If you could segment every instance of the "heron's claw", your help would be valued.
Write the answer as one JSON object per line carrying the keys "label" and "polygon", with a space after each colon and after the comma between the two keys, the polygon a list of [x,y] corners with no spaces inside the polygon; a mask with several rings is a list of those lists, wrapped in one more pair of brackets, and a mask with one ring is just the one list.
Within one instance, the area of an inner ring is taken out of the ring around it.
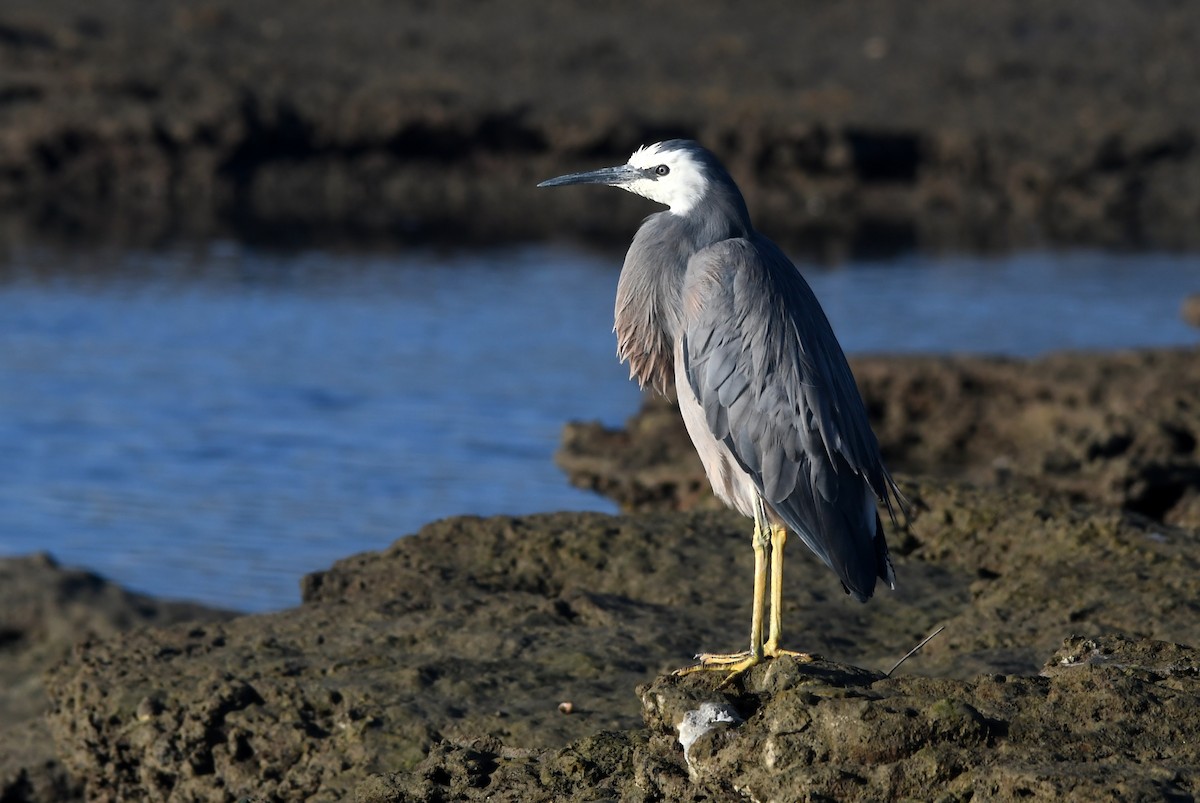
{"label": "heron's claw", "polygon": [[809,663],[822,660],[819,655],[784,649],[765,644],[761,655],[748,650],[731,654],[700,654],[696,655],[697,664],[681,668],[671,674],[682,676],[704,671],[722,671],[730,673],[721,686],[727,685],[736,677],[766,659],[772,659],[787,656],[801,663]]}
{"label": "heron's claw", "polygon": [[726,686],[735,678],[757,664],[762,660],[762,655],[749,651],[743,651],[739,653],[727,654],[700,654],[696,656],[697,664],[676,670],[673,674],[677,676],[681,676],[703,671],[722,671],[730,673],[720,686]]}

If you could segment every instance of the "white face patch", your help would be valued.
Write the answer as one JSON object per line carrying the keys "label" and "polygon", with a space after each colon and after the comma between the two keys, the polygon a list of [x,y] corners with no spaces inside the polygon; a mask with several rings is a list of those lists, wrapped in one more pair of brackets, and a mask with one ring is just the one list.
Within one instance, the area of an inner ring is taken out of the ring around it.
{"label": "white face patch", "polygon": [[657,176],[653,179],[648,178],[621,185],[624,189],[668,206],[673,214],[685,216],[703,196],[707,188],[707,182],[700,167],[685,150],[660,151],[661,142],[640,148],[632,154],[628,162],[630,166],[652,170],[664,165],[670,171],[665,175]]}

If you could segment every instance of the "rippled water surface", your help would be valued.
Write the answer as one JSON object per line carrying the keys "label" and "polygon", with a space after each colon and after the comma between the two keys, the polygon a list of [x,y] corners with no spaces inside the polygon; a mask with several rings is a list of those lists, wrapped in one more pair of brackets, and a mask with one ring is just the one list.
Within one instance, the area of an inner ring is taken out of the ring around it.
{"label": "rippled water surface", "polygon": [[[65,563],[85,565],[140,591],[250,610],[276,609],[298,602],[298,577],[357,551],[380,548],[432,519],[460,513],[489,514],[575,509],[614,510],[610,502],[570,488],[551,460],[563,422],[572,418],[619,423],[638,408],[639,394],[614,356],[610,311],[620,259],[549,249],[364,256],[317,252],[280,256],[224,243],[160,253],[26,251],[7,255],[0,276],[0,555],[48,550]],[[956,351],[1032,355],[1051,349],[1195,344],[1198,336],[1178,319],[1182,296],[1200,290],[1200,262],[1181,256],[1034,253],[995,259],[909,257],[895,262],[804,268],[848,352]]]}

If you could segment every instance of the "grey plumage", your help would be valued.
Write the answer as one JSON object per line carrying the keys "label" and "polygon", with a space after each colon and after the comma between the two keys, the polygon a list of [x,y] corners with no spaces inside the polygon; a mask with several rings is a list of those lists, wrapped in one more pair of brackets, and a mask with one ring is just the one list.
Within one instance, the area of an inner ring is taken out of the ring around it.
{"label": "grey plumage", "polygon": [[826,318],[805,280],[773,243],[755,232],[749,237],[720,241],[696,253],[690,260],[683,288],[684,307],[695,310],[680,330],[683,374],[703,411],[709,433],[750,477],[767,505],[807,546],[835,571],[848,591],[861,601],[871,596],[877,576],[894,585],[894,576],[874,501],[878,498],[890,504],[895,486],[884,466],[854,379]]}
{"label": "grey plumage", "polygon": [[[895,580],[876,503],[881,500],[890,514],[901,497],[884,464],[852,373],[824,312],[804,278],[778,247],[753,229],[741,192],[714,156],[693,141],[673,140],[638,150],[627,165],[553,179],[538,186],[595,182],[617,186],[668,205],[669,209],[646,218],[629,248],[618,284],[615,313],[618,354],[639,382],[666,393],[674,384],[683,417],[717,496],[756,521],[756,552],[762,545],[757,529],[763,517],[794,532],[838,575],[847,591],[861,601],[871,596],[878,577],[892,586]],[[752,636],[751,664],[762,655],[761,630]],[[782,536],[773,559],[782,564]],[[777,639],[777,619],[772,621],[772,643]],[[756,584],[756,618],[762,604]]]}

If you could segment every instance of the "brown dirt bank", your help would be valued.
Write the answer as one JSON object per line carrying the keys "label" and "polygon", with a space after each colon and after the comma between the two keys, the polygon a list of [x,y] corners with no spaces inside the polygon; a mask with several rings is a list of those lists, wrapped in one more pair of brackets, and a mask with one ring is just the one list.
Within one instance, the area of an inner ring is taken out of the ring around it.
{"label": "brown dirt bank", "polygon": [[623,159],[636,144],[670,135],[694,135],[717,149],[743,184],[762,229],[791,244],[812,238],[886,246],[987,246],[1045,241],[1200,246],[1200,64],[1192,55],[1200,33],[1200,7],[1188,2],[945,2],[912,4],[883,0],[755,5],[702,2],[573,4],[440,2],[385,4],[361,0],[331,5],[320,0],[202,0],[153,4],[124,0],[8,0],[0,13],[0,229],[10,241],[41,231],[90,231],[131,238],[269,230],[299,240],[323,231],[361,243],[373,237],[441,237],[455,241],[542,238],[568,228],[605,241],[623,240],[647,207],[632,199],[597,206],[589,193],[566,193],[551,202],[533,190],[534,181],[566,170]]}
{"label": "brown dirt bank", "polygon": [[[1109,353],[1061,353],[1030,361],[983,357],[889,357],[852,359],[853,369],[889,465],[900,472],[970,479],[979,483],[1028,485],[1056,489],[1072,498],[1124,509],[1178,526],[1200,527],[1200,351],[1184,349]],[[716,504],[674,406],[651,398],[623,430],[609,430],[593,422],[567,425],[558,459],[575,484],[608,495],[630,510],[677,509]]]}
{"label": "brown dirt bank", "polygon": [[[50,722],[62,761],[95,800],[335,800],[356,792],[362,800],[543,799],[591,784],[595,795],[626,799],[725,799],[730,788],[758,789],[765,800],[773,783],[797,778],[842,799],[869,799],[876,789],[894,789],[927,800],[933,790],[984,790],[999,801],[1100,787],[1118,774],[1132,796],[1197,793],[1195,653],[1138,639],[1200,643],[1200,558],[1196,534],[1071,501],[1057,494],[924,480],[904,487],[915,503],[911,532],[894,536],[900,586],[864,607],[848,601],[831,575],[800,549],[788,566],[785,626],[793,644],[870,670],[826,664],[797,668],[778,662],[754,674],[747,689],[730,692],[734,709],[754,727],[701,738],[691,750],[700,784],[692,787],[670,730],[683,705],[712,694],[713,678],[655,681],[640,702],[632,689],[681,664],[696,650],[737,647],[745,637],[750,569],[747,522],[727,512],[662,513],[617,517],[585,513],[443,521],[376,553],[353,557],[307,579],[304,605],[287,611],[198,626],[179,625],[91,641],[49,673]],[[1072,634],[1096,639],[1118,632],[1136,641],[1071,642],[1085,668],[1063,677],[1035,677],[1040,665]],[[938,623],[948,628],[890,682],[875,677]],[[762,770],[764,750],[777,757],[778,774]],[[640,728],[643,704],[655,711],[649,731]],[[1134,658],[1105,661],[1101,655],[1125,650]]]}

